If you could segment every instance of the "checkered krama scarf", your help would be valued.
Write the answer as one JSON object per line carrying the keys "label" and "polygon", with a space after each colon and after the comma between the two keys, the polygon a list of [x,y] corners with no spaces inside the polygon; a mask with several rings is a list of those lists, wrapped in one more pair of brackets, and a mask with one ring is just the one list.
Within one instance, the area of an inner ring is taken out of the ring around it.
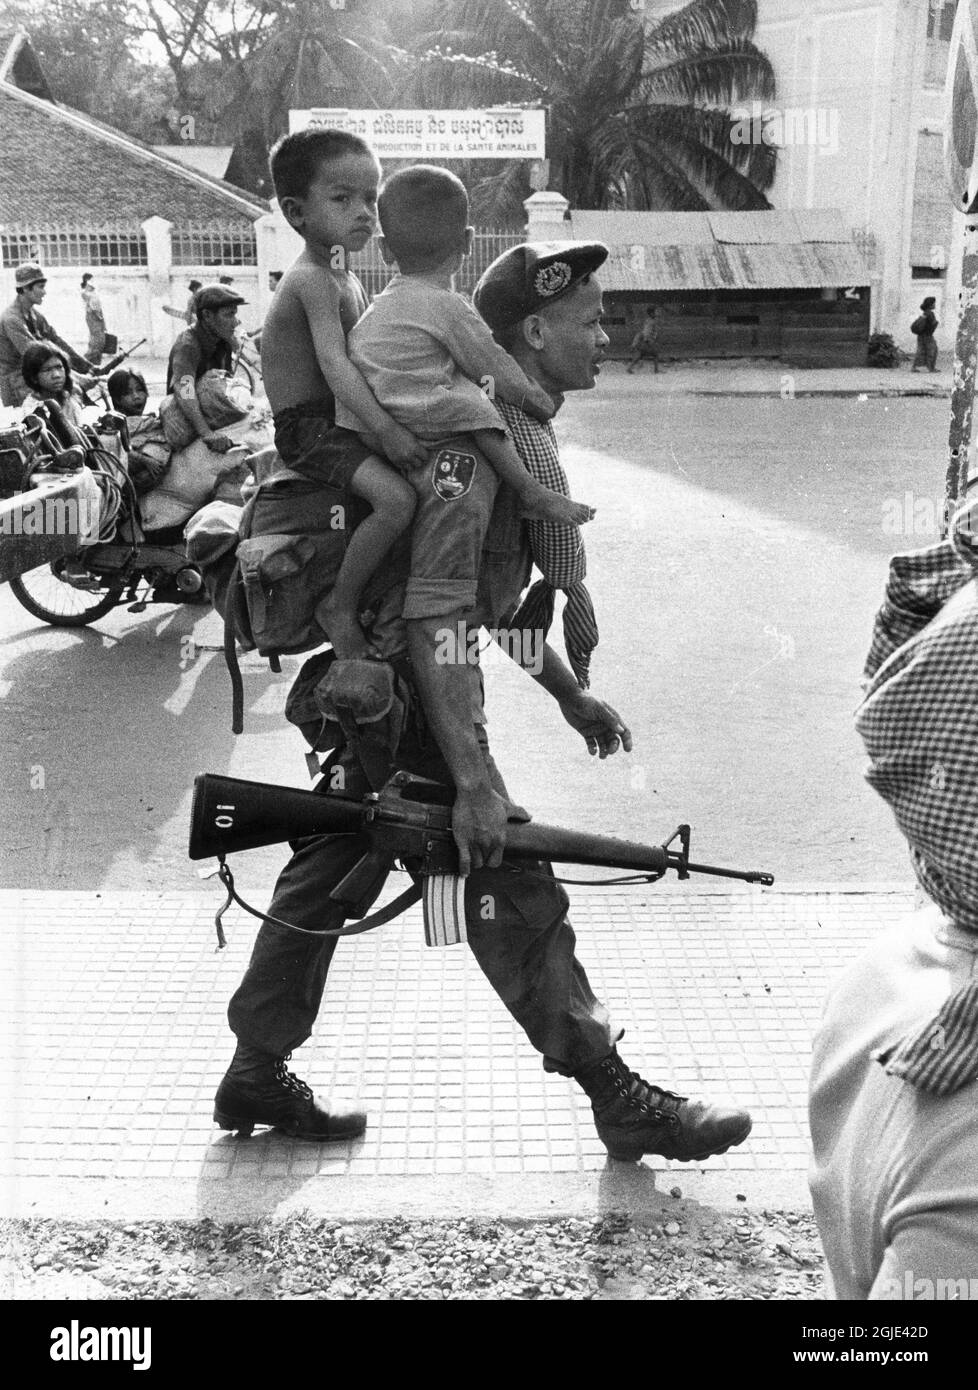
{"label": "checkered krama scarf", "polygon": [[[586,575],[586,552],[578,526],[528,520],[527,526],[533,561],[544,577],[531,587],[512,620],[513,627],[546,637],[553,622],[556,590],[563,590],[566,595],[563,619],[565,645],[572,670],[581,688],[588,689],[591,654],[598,643],[598,630],[592,601],[583,581]],[[496,403],[512,435],[514,443],[527,470],[536,481],[556,492],[569,497],[567,479],[559,460],[558,448],[552,424],[537,421],[515,406],[497,399]]]}
{"label": "checkered krama scarf", "polygon": [[[909,844],[913,868],[924,890],[956,926],[978,933],[978,579],[967,572],[949,541],[913,555],[897,556],[892,563],[888,599],[897,590],[908,615],[918,612],[917,631],[880,662],[881,627],[888,604],[880,611],[867,673],[872,677],[855,722],[870,757],[866,780],[890,805]],[[938,1015],[909,1037],[877,1056],[888,1072],[931,1094],[948,1094],[978,1078],[978,977],[948,998]],[[928,622],[924,611],[929,597],[938,614]],[[908,589],[908,575],[918,581]]]}

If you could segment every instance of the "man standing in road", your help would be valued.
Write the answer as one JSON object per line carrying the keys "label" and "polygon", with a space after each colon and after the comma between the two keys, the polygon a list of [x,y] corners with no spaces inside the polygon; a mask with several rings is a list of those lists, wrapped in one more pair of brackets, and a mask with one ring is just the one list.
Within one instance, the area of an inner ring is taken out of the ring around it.
{"label": "man standing in road", "polygon": [[[547,863],[501,867],[508,819],[527,818],[511,801],[488,749],[474,636],[482,626],[504,633],[509,622],[531,640],[531,661],[519,660],[601,759],[631,747],[631,735],[616,711],[586,691],[588,658],[596,640],[593,615],[575,560],[580,544],[534,550],[515,498],[464,436],[456,445],[463,488],[441,489],[437,454],[424,465],[431,486],[420,488],[407,566],[392,559],[367,587],[360,617],[368,636],[405,683],[409,708],[389,765],[440,782],[454,794],[452,827],[464,876],[467,942],[490,983],[543,1058],[544,1070],[575,1079],[590,1098],[598,1133],[612,1157],[633,1161],[648,1153],[681,1160],[702,1159],[744,1141],[752,1126],[747,1112],[695,1103],[646,1082],[620,1059],[615,1046],[620,1037],[577,960],[566,895]],[[356,1137],[367,1125],[363,1110],[320,1107],[310,1087],[285,1069],[290,1053],[309,1037],[317,1016],[336,939],[321,934],[342,924],[344,909],[329,896],[367,848],[361,836],[315,836],[297,843],[277,887],[244,977],[229,1006],[229,1021],[239,1045],[215,1098],[215,1121],[224,1128],[250,1131],[255,1124],[271,1124],[297,1137],[321,1142]],[[592,389],[608,339],[601,327],[602,292],[594,273],[608,254],[599,243],[523,244],[495,260],[478,283],[475,304],[504,347],[560,403],[567,391]],[[512,412],[506,416],[527,465],[561,476],[552,428]],[[340,746],[327,760],[319,790],[360,797],[371,788],[352,746]],[[564,628],[573,671],[543,642],[555,586],[569,592]],[[322,655],[308,661],[292,690],[293,708],[305,679],[310,693],[330,662]],[[522,608],[515,611],[535,558],[551,569]],[[460,634],[455,657],[446,656],[446,635]],[[509,655],[527,650],[523,641],[503,644]]]}
{"label": "man standing in road", "polygon": [[169,353],[166,389],[195,433],[213,452],[224,453],[233,446],[232,438],[213,430],[202,411],[197,392],[197,383],[208,370],[216,369],[231,373],[236,330],[239,324],[237,307],[247,302],[223,284],[202,286],[194,296],[196,319],[193,325],[179,334]]}
{"label": "man standing in road", "polygon": [[637,366],[646,356],[652,359],[655,374],[659,374],[660,366],[658,344],[658,328],[655,305],[649,305],[646,309],[645,317],[639,331],[632,340],[631,347],[633,353],[626,370],[628,374],[632,374]]}
{"label": "man standing in road", "polygon": [[46,293],[47,281],[40,265],[26,262],[15,269],[16,298],[0,315],[0,405],[19,406],[30,393],[21,373],[21,363],[24,351],[36,342],[51,342],[65,352],[73,370],[89,375],[96,371],[95,365],[79,354],[57,334],[51,325],[40,313],[38,308]]}

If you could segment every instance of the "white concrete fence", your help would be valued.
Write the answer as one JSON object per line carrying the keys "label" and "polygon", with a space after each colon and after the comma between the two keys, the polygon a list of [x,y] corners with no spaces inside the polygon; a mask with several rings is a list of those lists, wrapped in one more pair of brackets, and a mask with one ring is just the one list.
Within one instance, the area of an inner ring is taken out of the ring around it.
{"label": "white concrete fence", "polygon": [[[250,225],[245,221],[176,225],[157,215],[135,227],[108,223],[96,228],[50,222],[26,227],[0,224],[0,305],[14,299],[14,267],[22,261],[35,260],[44,268],[49,287],[40,310],[61,336],[83,353],[88,341],[81,287],[82,274],[90,271],[102,304],[107,330],[118,337],[121,349],[146,338],[135,357],[166,358],[176,335],[185,325],[163,308],[186,309],[191,278],[207,283],[229,274],[235,290],[248,302],[239,312],[247,332],[261,325],[270,300],[269,273],[287,269],[304,245],[273,203],[271,211]],[[527,232],[478,231],[469,276],[472,281],[503,250],[527,237],[538,240],[569,236],[569,224],[561,221],[567,201],[555,193],[537,193],[527,200]],[[375,240],[354,262],[371,294],[377,292],[393,272],[383,266]]]}

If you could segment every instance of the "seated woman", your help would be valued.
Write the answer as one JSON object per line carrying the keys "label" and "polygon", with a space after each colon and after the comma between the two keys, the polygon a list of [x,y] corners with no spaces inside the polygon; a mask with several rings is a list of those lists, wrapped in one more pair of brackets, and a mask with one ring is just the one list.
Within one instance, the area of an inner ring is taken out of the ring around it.
{"label": "seated woman", "polygon": [[82,410],[84,403],[77,388],[90,383],[93,378],[79,378],[77,385],[73,379],[70,364],[66,354],[56,345],[46,342],[38,342],[30,345],[24,352],[21,363],[21,372],[30,393],[22,404],[24,414],[32,413],[39,405],[51,402],[58,406],[67,424],[78,430],[83,426]]}

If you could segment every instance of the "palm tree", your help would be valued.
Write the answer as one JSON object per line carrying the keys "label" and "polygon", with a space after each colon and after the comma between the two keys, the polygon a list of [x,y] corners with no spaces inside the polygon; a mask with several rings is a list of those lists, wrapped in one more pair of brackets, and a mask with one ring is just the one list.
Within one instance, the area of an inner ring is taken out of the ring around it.
{"label": "palm tree", "polygon": [[393,75],[408,56],[389,43],[384,24],[374,8],[336,7],[323,0],[276,0],[269,4],[253,5],[251,24],[214,38],[213,47],[221,47],[221,71],[208,96],[208,109],[236,131],[237,145],[247,164],[254,164],[254,179],[264,176],[268,147],[288,129],[288,110],[322,106],[378,107],[391,102]]}
{"label": "palm tree", "polygon": [[[776,82],[770,61],[752,42],[757,20],[757,0],[694,0],[663,18],[647,22],[629,0],[455,0],[440,7],[440,30],[418,41],[413,103],[423,107],[479,106],[503,101],[547,107],[550,183],[576,207],[652,210],[758,209],[771,206],[763,192],[773,184],[777,149],[766,143],[736,143],[730,138],[736,118],[730,107],[773,100]],[[520,219],[521,201],[528,191],[526,165],[511,162],[473,187],[473,209],[483,219]]]}

